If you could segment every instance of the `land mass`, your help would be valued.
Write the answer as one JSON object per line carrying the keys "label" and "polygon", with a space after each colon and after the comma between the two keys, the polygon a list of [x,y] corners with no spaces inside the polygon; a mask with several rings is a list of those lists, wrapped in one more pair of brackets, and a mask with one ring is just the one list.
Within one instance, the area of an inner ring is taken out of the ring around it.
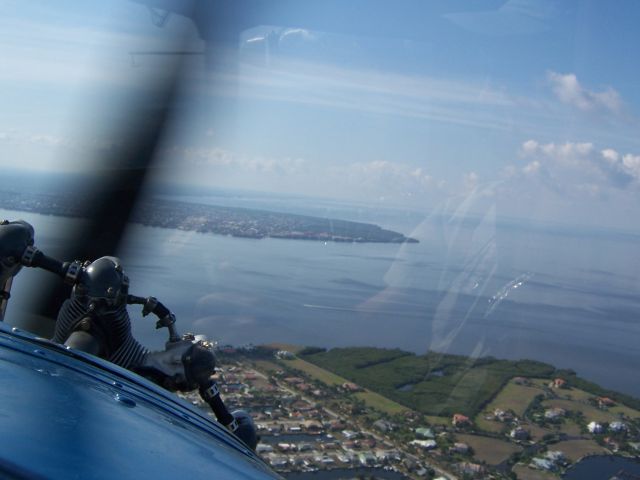
{"label": "land mass", "polygon": [[365,347],[337,348],[329,350],[308,348],[302,358],[379,393],[403,405],[429,415],[441,415],[448,416],[459,413],[474,417],[485,406],[510,379],[515,377],[532,378],[560,378],[571,385],[600,396],[608,397],[640,410],[640,400],[625,394],[609,390],[579,377],[574,371],[556,368],[549,364],[532,360],[505,360],[492,357],[470,358],[465,356],[430,352],[420,355],[398,349],[388,349]]}
{"label": "land mass", "polygon": [[[385,229],[373,224],[326,218],[259,210],[182,202],[157,198],[140,201],[131,217],[130,222],[151,226],[258,239],[268,238],[364,243],[418,243],[418,240],[405,236],[401,233]],[[5,191],[0,193],[0,206],[5,209],[71,217],[89,217],[91,213],[86,206],[91,203],[72,194],[37,194]]]}
{"label": "land mass", "polygon": [[[621,455],[637,458],[640,447],[640,401],[630,396],[604,389],[579,377],[572,370],[561,370],[544,363],[526,360],[510,361],[490,357],[477,359],[434,352],[418,355],[396,349],[366,348],[322,348],[285,345],[241,348],[221,345],[219,359],[229,372],[223,380],[235,382],[223,387],[226,396],[241,391],[246,393],[234,395],[236,406],[251,411],[263,438],[259,450],[270,464],[281,473],[332,469],[348,472],[353,479],[364,466],[371,477],[390,468],[410,479],[434,478],[457,479],[484,478],[533,480],[558,478],[584,457],[594,455]],[[260,386],[255,376],[239,373],[251,368],[265,380]]]}

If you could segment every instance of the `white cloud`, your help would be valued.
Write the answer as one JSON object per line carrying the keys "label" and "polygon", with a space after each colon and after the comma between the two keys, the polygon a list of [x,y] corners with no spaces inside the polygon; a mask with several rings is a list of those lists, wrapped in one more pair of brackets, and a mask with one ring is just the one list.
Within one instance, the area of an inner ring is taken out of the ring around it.
{"label": "white cloud", "polygon": [[[542,144],[534,140],[528,140],[521,145],[520,155],[529,161],[521,170],[522,174],[529,177],[544,171],[544,181],[551,187],[559,191],[569,192],[571,189],[592,195],[601,195],[609,188],[624,189],[630,186],[640,187],[640,156],[628,153],[623,156],[616,150],[612,148],[605,148],[598,151],[592,142],[571,142]],[[508,178],[517,178],[517,173],[511,169]]]}
{"label": "white cloud", "polygon": [[227,168],[246,172],[272,174],[289,175],[300,173],[308,163],[303,158],[272,158],[260,156],[255,157],[242,155],[220,148],[202,148],[173,146],[163,151],[162,155],[176,165],[183,165],[184,160],[195,167]]}
{"label": "white cloud", "polygon": [[534,160],[526,165],[522,170],[526,175],[530,175],[535,174],[539,171],[541,167],[541,163],[537,160]]}
{"label": "white cloud", "polygon": [[521,154],[526,157],[542,156],[562,164],[569,165],[578,165],[594,151],[594,145],[590,142],[583,142],[579,143],[573,142],[541,144],[534,140],[528,140],[522,144],[521,150]]}
{"label": "white cloud", "polygon": [[430,175],[426,174],[422,168],[418,168],[402,163],[383,160],[375,160],[368,162],[358,162],[334,168],[333,172],[338,176],[344,177],[347,181],[355,186],[363,187],[372,192],[378,191],[385,195],[400,194],[413,195],[430,188],[434,186],[434,180]]}
{"label": "white cloud", "polygon": [[479,177],[477,173],[475,172],[470,172],[466,174],[465,173],[463,180],[465,188],[465,189],[470,190],[474,190],[477,186],[479,181]]}
{"label": "white cloud", "polygon": [[601,150],[601,154],[602,156],[608,163],[613,164],[617,163],[619,159],[619,155],[617,151],[613,149],[609,148]]}
{"label": "white cloud", "polygon": [[622,158],[622,162],[624,170],[630,175],[634,177],[636,180],[640,180],[640,155],[625,154]]}
{"label": "white cloud", "polygon": [[322,162],[314,162],[301,158],[279,158],[247,155],[220,148],[172,146],[161,151],[161,157],[166,168],[162,169],[168,180],[199,184],[213,184],[228,187],[326,196],[355,199],[365,201],[383,201],[393,204],[416,203],[444,192],[446,185],[442,180],[433,178],[423,167],[380,159],[371,161],[329,165]]}
{"label": "white cloud", "polygon": [[617,91],[610,87],[598,92],[586,89],[579,82],[576,75],[572,73],[564,74],[551,71],[546,75],[549,81],[553,92],[560,101],[584,111],[590,111],[601,110],[616,113],[620,112],[622,106],[622,102],[620,96]]}
{"label": "white cloud", "polygon": [[80,138],[56,134],[39,132],[33,133],[18,131],[9,131],[7,132],[0,132],[0,143],[24,146],[31,146],[44,147],[50,149],[64,149],[79,152],[85,152],[105,150],[110,150],[121,146],[121,143],[115,141],[93,138]]}
{"label": "white cloud", "polygon": [[530,154],[534,152],[538,149],[539,145],[537,141],[533,140],[529,140],[524,142],[522,146],[522,150],[524,154]]}

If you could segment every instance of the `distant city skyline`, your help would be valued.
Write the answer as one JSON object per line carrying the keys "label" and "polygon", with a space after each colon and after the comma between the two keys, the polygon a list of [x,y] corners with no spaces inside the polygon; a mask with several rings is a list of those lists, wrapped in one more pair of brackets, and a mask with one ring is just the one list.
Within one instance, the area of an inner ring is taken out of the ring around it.
{"label": "distant city skyline", "polygon": [[[399,38],[358,37],[283,26],[263,26],[244,31],[236,52],[237,68],[210,70],[201,56],[191,58],[183,102],[187,109],[161,147],[159,158],[165,180],[186,184],[316,196],[429,211],[441,207],[453,212],[486,212],[495,207],[499,215],[637,230],[640,189],[640,141],[638,137],[640,97],[636,85],[640,70],[630,51],[640,40],[634,20],[640,8],[635,2],[618,3],[615,8],[595,2],[543,3],[514,0],[482,7],[470,2],[466,9],[443,14],[428,4],[416,9],[415,16],[427,18],[429,29],[418,41]],[[173,14],[163,29],[154,26],[145,7],[134,2],[81,2],[69,0],[60,3],[8,1],[0,2],[0,84],[4,99],[0,119],[0,167],[62,172],[96,168],[86,159],[119,146],[111,125],[121,122],[127,103],[161,73],[167,58],[129,55],[133,51],[172,50],[176,38],[188,35],[187,48],[194,51],[206,48],[191,21]],[[370,16],[384,15],[374,3]]]}

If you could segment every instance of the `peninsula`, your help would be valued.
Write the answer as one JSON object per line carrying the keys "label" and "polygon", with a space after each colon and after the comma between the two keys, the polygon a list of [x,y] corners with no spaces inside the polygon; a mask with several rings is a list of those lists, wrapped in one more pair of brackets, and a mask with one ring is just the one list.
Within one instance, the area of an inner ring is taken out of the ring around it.
{"label": "peninsula", "polygon": [[[336,219],[299,215],[277,212],[184,202],[152,197],[139,202],[129,221],[147,226],[168,228],[257,239],[270,238],[361,243],[418,243],[418,240],[407,237],[401,233],[385,229],[373,224]],[[0,208],[44,214],[71,217],[88,217],[92,214],[86,206],[91,204],[87,199],[79,198],[78,194],[67,194],[59,193],[39,194],[9,191],[2,191],[0,195]]]}

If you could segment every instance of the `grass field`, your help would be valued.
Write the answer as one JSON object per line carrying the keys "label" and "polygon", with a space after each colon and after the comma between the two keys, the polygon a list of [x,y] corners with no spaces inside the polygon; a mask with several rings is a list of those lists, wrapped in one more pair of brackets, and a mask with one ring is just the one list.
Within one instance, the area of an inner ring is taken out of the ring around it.
{"label": "grass field", "polygon": [[522,448],[514,444],[504,441],[482,436],[467,434],[456,434],[458,441],[468,444],[474,451],[474,458],[480,461],[483,461],[490,465],[497,465],[508,459],[513,453],[521,451]]}
{"label": "grass field", "polygon": [[[331,386],[340,385],[349,381],[345,379],[313,364],[299,358],[291,360],[285,360],[279,361],[282,365],[302,371],[311,377],[324,383]],[[392,415],[409,410],[408,408],[397,403],[383,396],[368,390],[356,393],[354,396],[364,401],[367,406]]]}
{"label": "grass field", "polygon": [[281,364],[290,368],[294,368],[303,372],[315,379],[332,386],[341,385],[348,381],[348,380],[313,364],[299,358],[296,358],[291,360],[282,360]]}
{"label": "grass field", "polygon": [[536,396],[544,392],[539,387],[519,385],[510,380],[507,384],[485,410],[492,413],[497,408],[505,410],[512,410],[518,417],[522,417],[527,408]]}
{"label": "grass field", "polygon": [[428,422],[432,425],[452,426],[451,425],[451,421],[452,421],[451,417],[433,416],[431,416],[427,415],[426,418]]}
{"label": "grass field", "polygon": [[304,355],[304,359],[361,385],[401,404],[429,415],[449,416],[455,413],[462,413],[472,417],[498,392],[509,379],[515,376],[549,376],[556,370],[551,366],[543,363],[525,360],[519,361],[498,360],[493,358],[473,359],[467,357],[432,352],[419,356],[395,349],[357,348],[337,348],[326,352]]}
{"label": "grass field", "polygon": [[408,408],[399,404],[376,393],[367,390],[363,392],[358,392],[354,396],[364,401],[366,405],[378,410],[392,415],[395,414],[404,412],[409,410]]}
{"label": "grass field", "polygon": [[[583,390],[575,388],[565,389],[555,390],[555,393],[561,398],[585,403],[596,396],[595,395]],[[640,418],[640,411],[618,403],[616,406],[612,407],[605,411],[612,415],[612,418],[618,418],[620,414],[633,419]],[[606,418],[605,414],[600,418]]]}
{"label": "grass field", "polygon": [[474,421],[475,425],[481,430],[492,433],[500,433],[506,427],[503,423],[491,420],[486,420],[482,414],[479,414]]}
{"label": "grass field", "polygon": [[602,422],[610,422],[618,419],[617,415],[608,411],[602,410],[590,405],[581,402],[562,399],[543,400],[542,405],[548,408],[559,407],[569,411],[570,410],[576,412],[581,412],[587,420],[587,422],[593,421]]}
{"label": "grass field", "polygon": [[573,420],[567,420],[561,427],[561,431],[571,437],[580,437],[582,434],[580,426]]}
{"label": "grass field", "polygon": [[549,449],[562,451],[566,456],[569,459],[574,462],[585,456],[595,454],[602,454],[607,453],[607,450],[592,440],[570,440],[561,442],[549,447]]}
{"label": "grass field", "polygon": [[640,411],[634,409],[623,405],[617,405],[617,406],[609,408],[609,412],[613,414],[617,415],[621,414],[627,417],[634,419],[640,418]]}
{"label": "grass field", "polygon": [[554,474],[533,469],[523,465],[516,465],[512,470],[517,476],[518,480],[556,480],[560,477],[554,475]]}
{"label": "grass field", "polygon": [[533,440],[538,441],[542,439],[546,435],[554,432],[553,430],[544,428],[532,423],[530,423],[522,426],[529,431]]}
{"label": "grass field", "polygon": [[522,417],[527,408],[536,396],[544,392],[539,386],[531,386],[519,385],[510,380],[506,385],[481,413],[477,415],[475,422],[479,429],[491,432],[499,432],[503,429],[504,425],[500,422],[484,419],[485,415],[493,413],[495,409],[512,410],[518,417]]}
{"label": "grass field", "polygon": [[269,373],[274,372],[280,369],[281,367],[275,363],[270,361],[262,360],[257,360],[253,363],[255,363],[257,369],[265,373]]}
{"label": "grass field", "polygon": [[[563,408],[582,411],[587,418],[599,421],[612,421],[618,412],[633,417],[640,417],[640,412],[624,406],[616,407],[609,412],[599,410],[585,403],[588,398],[597,394],[604,394],[633,407],[640,406],[640,400],[615,392],[611,392],[578,377],[570,371],[558,370],[549,364],[528,360],[507,361],[491,357],[477,358],[431,352],[424,355],[417,355],[397,349],[388,349],[368,347],[352,347],[327,350],[309,348],[299,352],[300,358],[326,371],[353,382],[396,403],[428,415],[448,417],[456,413],[462,413],[475,419],[478,426],[490,431],[499,431],[498,427],[490,424],[479,414],[481,410],[490,411],[497,407],[513,410],[518,416],[522,415],[535,396],[544,392],[551,378],[559,376],[578,388],[554,391],[557,395],[583,401],[577,402],[562,397],[558,402],[569,402]],[[517,385],[510,380],[518,375],[532,379],[532,386]],[[327,383],[336,383],[326,378]]]}

